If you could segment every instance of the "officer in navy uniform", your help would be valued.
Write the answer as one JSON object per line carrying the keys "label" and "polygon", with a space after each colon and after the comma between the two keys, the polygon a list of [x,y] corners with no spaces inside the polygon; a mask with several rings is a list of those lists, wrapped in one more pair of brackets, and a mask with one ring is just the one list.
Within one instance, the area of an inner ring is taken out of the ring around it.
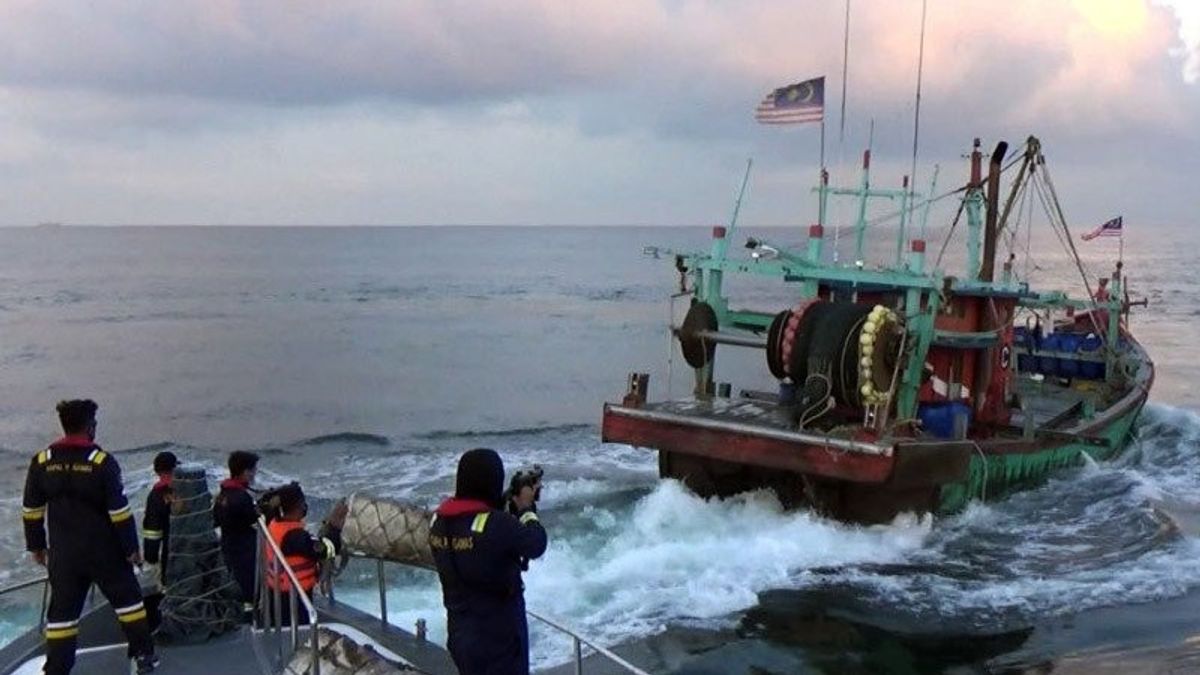
{"label": "officer in navy uniform", "polygon": [[529,671],[529,643],[521,574],[528,561],[540,557],[547,548],[547,535],[539,521],[535,508],[539,485],[526,486],[512,498],[517,516],[505,512],[503,500],[504,468],[498,453],[489,449],[473,449],[463,455],[458,465],[455,496],[439,505],[431,525],[430,542],[443,591],[448,620],[448,648],[461,675],[527,675]]}
{"label": "officer in navy uniform", "polygon": [[142,564],[136,526],[126,497],[117,460],[95,444],[97,403],[88,399],[59,402],[57,411],[65,436],[40,452],[31,460],[24,491],[23,506],[26,546],[37,563],[48,567],[50,595],[46,627],[46,675],[66,675],[74,665],[80,615],[90,586],[94,583],[114,608],[129,645],[128,652],[139,673],[149,673],[158,665],[139,585],[132,566]]}
{"label": "officer in navy uniform", "polygon": [[256,454],[244,451],[233,451],[227,460],[231,477],[221,482],[219,492],[213,503],[214,524],[221,529],[220,545],[225,563],[238,585],[241,592],[245,617],[250,619],[254,607],[255,589],[255,574],[257,558],[257,536],[255,527],[259,513],[252,490],[256,475],[259,458]]}
{"label": "officer in navy uniform", "polygon": [[156,630],[162,621],[159,606],[165,592],[164,582],[169,558],[170,517],[174,496],[172,484],[174,470],[179,464],[175,454],[169,451],[162,451],[154,457],[152,466],[157,479],[147,496],[142,524],[143,546],[143,557],[155,587],[153,591],[144,597],[152,630]]}
{"label": "officer in navy uniform", "polygon": [[160,582],[166,570],[169,554],[170,514],[174,496],[172,485],[174,469],[178,466],[178,459],[174,453],[167,451],[157,454],[153,460],[153,469],[158,479],[151,489],[147,496],[142,526],[143,540],[143,556],[146,563],[158,567],[156,576]]}

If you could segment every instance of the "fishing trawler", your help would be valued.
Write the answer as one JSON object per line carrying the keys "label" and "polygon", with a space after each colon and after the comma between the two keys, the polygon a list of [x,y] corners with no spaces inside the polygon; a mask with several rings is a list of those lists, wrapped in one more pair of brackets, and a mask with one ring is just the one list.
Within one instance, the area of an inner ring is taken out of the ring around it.
{"label": "fishing trawler", "polygon": [[[682,356],[694,373],[694,389],[688,397],[654,401],[648,395],[649,375],[633,372],[623,401],[603,406],[602,440],[658,450],[660,476],[680,480],[701,496],[722,496],[764,487],[773,489],[786,506],[805,506],[835,519],[861,523],[888,522],[903,512],[951,514],[973,500],[993,499],[1043,480],[1056,469],[1114,457],[1123,450],[1154,381],[1154,363],[1129,329],[1130,302],[1122,261],[1096,285],[1078,257],[1038,140],[1030,136],[1021,152],[1006,163],[1007,143],[998,143],[985,176],[979,140],[975,141],[966,183],[944,195],[919,201],[907,184],[900,190],[880,190],[870,186],[870,151],[865,152],[859,188],[833,188],[824,169],[818,186],[819,222],[809,228],[807,250],[793,251],[757,238],[745,242],[747,255],[733,255],[738,207],[728,226],[714,227],[709,252],[674,256],[682,296],[691,299],[685,316],[671,326]],[[1027,204],[1041,203],[1080,275],[1083,297],[1037,288],[1019,275],[1013,241]],[[930,265],[925,237],[905,238],[912,214],[940,199],[960,199],[951,233],[966,215],[965,269],[953,273],[941,268],[941,255]],[[734,390],[732,384],[714,380],[717,346],[756,349],[779,387],[773,391]],[[878,267],[865,264],[867,200],[882,197],[900,200],[894,259]],[[858,200],[854,264],[833,263],[826,257],[828,200],[837,195]],[[776,279],[795,293],[792,307],[743,309],[723,292],[723,283],[734,274]],[[1009,244],[1008,257],[996,264],[1000,247]]]}

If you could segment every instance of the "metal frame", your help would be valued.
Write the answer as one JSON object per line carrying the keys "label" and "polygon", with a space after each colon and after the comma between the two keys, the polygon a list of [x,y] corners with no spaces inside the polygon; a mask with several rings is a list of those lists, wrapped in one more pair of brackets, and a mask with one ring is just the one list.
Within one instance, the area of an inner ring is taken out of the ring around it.
{"label": "metal frame", "polygon": [[[583,649],[584,645],[625,671],[634,675],[650,675],[647,672],[633,665],[610,650],[583,636],[577,631],[532,611],[526,610],[528,616],[572,638],[574,669],[575,675],[583,675]],[[384,562],[393,562],[377,557],[350,553],[348,557],[376,561],[376,578],[381,604],[380,620],[385,629],[389,625],[386,598],[386,583],[384,573]]]}
{"label": "metal frame", "polygon": [[22,590],[36,586],[40,584],[43,585],[41,606],[38,627],[44,627],[46,620],[46,613],[49,596],[49,580],[47,575],[41,577],[27,580],[0,588],[0,597]]}
{"label": "metal frame", "polygon": [[[313,675],[320,675],[319,618],[317,610],[308,595],[301,587],[295,572],[287,562],[279,546],[271,537],[265,518],[259,515],[256,526],[258,538],[268,546],[273,554],[270,569],[270,578],[277,578],[281,568],[289,580],[288,600],[289,604],[290,649],[286,658],[292,657],[299,646],[299,633],[298,610],[301,603],[308,612],[312,654],[312,661],[308,671]],[[277,652],[281,667],[285,662],[284,640],[280,618],[282,607],[282,593],[277,589],[272,589],[267,582],[268,574],[260,574],[260,606],[263,629],[270,629],[276,634]],[[266,557],[264,548],[259,546],[260,562]],[[267,610],[269,598],[271,611]],[[265,569],[261,563],[259,569]]]}

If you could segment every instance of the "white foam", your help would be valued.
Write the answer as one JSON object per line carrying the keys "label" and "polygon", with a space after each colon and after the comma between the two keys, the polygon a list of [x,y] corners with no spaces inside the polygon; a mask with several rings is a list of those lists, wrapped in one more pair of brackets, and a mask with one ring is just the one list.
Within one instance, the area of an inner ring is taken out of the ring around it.
{"label": "white foam", "polygon": [[[588,526],[575,534],[551,531],[551,549],[525,573],[527,606],[558,617],[607,645],[658,632],[670,621],[685,619],[717,619],[755,604],[758,590],[794,585],[796,575],[807,569],[851,563],[900,561],[921,545],[930,530],[930,519],[901,518],[887,527],[857,528],[832,523],[803,512],[786,513],[768,491],[746,494],[725,501],[700,499],[674,481],[663,481],[636,503],[610,509],[587,505],[582,511]],[[417,618],[426,618],[431,641],[445,641],[445,620],[435,576],[411,576],[389,593],[389,612],[392,622],[411,628]],[[561,661],[567,654],[565,641],[535,623],[531,626],[534,662],[545,665]],[[344,597],[370,611],[378,611],[378,601],[362,588]],[[575,483],[581,492],[604,487],[589,483]]]}

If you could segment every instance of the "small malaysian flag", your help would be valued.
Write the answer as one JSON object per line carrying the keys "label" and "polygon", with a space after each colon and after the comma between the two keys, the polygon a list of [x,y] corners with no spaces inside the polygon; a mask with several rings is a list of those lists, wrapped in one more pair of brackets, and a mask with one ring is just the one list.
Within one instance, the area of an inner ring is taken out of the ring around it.
{"label": "small malaysian flag", "polygon": [[1098,237],[1118,237],[1122,236],[1123,230],[1123,224],[1122,217],[1119,216],[1104,223],[1093,230],[1082,235],[1081,239],[1085,241],[1089,241]]}
{"label": "small malaysian flag", "polygon": [[755,118],[759,123],[780,125],[823,122],[824,76],[778,88],[767,94],[757,107],[755,113]]}

